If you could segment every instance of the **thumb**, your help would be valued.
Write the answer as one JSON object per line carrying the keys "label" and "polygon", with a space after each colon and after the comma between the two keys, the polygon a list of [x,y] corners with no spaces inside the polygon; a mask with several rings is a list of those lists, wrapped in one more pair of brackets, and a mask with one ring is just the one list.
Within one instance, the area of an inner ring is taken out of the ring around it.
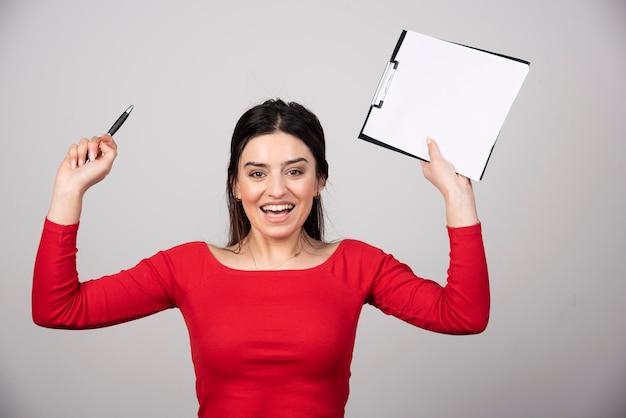
{"label": "thumb", "polygon": [[99,144],[99,148],[101,152],[101,158],[103,157],[109,159],[115,159],[117,152],[117,146],[115,142],[111,136],[107,134],[100,137],[101,140]]}
{"label": "thumb", "polygon": [[438,144],[431,137],[427,137],[426,140],[428,148],[428,152],[430,160],[437,159],[441,159],[442,157]]}

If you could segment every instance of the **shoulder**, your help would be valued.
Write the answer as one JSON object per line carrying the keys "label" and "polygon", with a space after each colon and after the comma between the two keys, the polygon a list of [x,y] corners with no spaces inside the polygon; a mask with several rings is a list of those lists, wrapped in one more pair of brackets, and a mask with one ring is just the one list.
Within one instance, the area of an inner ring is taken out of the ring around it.
{"label": "shoulder", "polygon": [[383,253],[382,250],[372,245],[360,240],[354,239],[343,239],[337,243],[339,249],[343,251],[354,253],[354,252],[375,253]]}
{"label": "shoulder", "polygon": [[383,259],[388,256],[384,251],[366,242],[355,239],[343,239],[337,243],[336,251],[334,251],[332,258],[338,261],[342,261],[346,264],[351,265],[357,264],[362,265],[370,265],[378,263]]}
{"label": "shoulder", "polygon": [[173,247],[160,251],[150,259],[161,259],[165,262],[180,265],[197,266],[201,264],[211,264],[214,259],[211,255],[208,243],[201,241],[192,241],[173,246]]}
{"label": "shoulder", "polygon": [[349,288],[358,289],[365,298],[371,291],[380,277],[385,277],[389,272],[402,264],[397,261],[391,255],[386,253],[377,247],[366,242],[354,239],[343,239],[340,242],[336,251],[325,265],[326,269],[335,277],[339,280],[347,284]]}
{"label": "shoulder", "polygon": [[210,244],[202,241],[192,241],[176,245],[168,249],[162,251],[164,253],[182,255],[190,253],[196,254],[205,252],[204,253],[208,252]]}

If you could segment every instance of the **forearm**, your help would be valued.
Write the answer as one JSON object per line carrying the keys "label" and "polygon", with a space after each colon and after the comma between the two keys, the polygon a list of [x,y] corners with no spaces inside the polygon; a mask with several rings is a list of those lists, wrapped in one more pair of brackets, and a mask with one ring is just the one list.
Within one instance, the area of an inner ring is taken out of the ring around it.
{"label": "forearm", "polygon": [[458,186],[444,196],[446,211],[447,226],[455,228],[478,224],[479,220],[476,207],[475,198],[470,180],[459,178]]}
{"label": "forearm", "polygon": [[450,323],[457,323],[461,325],[465,333],[475,333],[483,331],[487,325],[489,317],[490,302],[489,281],[487,264],[482,237],[481,224],[468,227],[447,228],[450,241],[450,261],[446,288],[445,309],[441,309],[441,312],[448,312]]}
{"label": "forearm", "polygon": [[71,225],[79,222],[82,209],[83,193],[71,188],[64,188],[59,185],[55,185],[47,217],[51,221],[60,225]]}
{"label": "forearm", "polygon": [[79,306],[75,302],[79,289],[79,282],[76,267],[76,236],[78,225],[73,223],[66,226],[53,223],[48,220],[45,222],[35,262],[33,278],[32,299],[32,308],[33,320],[39,325],[49,327],[60,327],[71,322],[66,316],[72,311],[68,307]]}

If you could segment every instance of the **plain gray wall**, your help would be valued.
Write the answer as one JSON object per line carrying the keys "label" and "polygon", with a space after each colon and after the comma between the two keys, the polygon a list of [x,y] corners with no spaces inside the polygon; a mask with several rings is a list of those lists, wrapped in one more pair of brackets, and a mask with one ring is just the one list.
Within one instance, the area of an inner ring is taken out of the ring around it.
{"label": "plain gray wall", "polygon": [[118,271],[159,250],[197,238],[223,245],[226,233],[224,186],[229,137],[237,118],[245,109],[270,96],[299,101],[318,114],[327,133],[330,182],[323,196],[328,214],[328,238],[356,237],[384,249],[412,266],[418,274],[443,280],[448,252],[442,198],[422,177],[418,161],[356,139],[379,78],[402,28],[530,60],[530,72],[502,130],[483,181],[474,185],[489,259],[493,302],[490,326],[482,335],[461,337],[439,335],[416,329],[366,306],[362,314],[354,358],[347,417],[619,417],[626,415],[626,271],[624,264],[626,206],[624,180],[626,98],[626,3],[622,1],[479,1],[319,0],[315,2],[275,1],[40,1],[4,0],[0,2],[1,251],[0,256],[0,418],[77,417],[192,417],[197,408],[187,332],[177,309],[131,323],[100,330],[62,331],[37,328],[30,319],[31,269],[57,166],[70,143],[103,132],[130,103],[137,107],[117,136],[119,156],[111,176],[87,194],[79,238],[79,268],[82,279]]}

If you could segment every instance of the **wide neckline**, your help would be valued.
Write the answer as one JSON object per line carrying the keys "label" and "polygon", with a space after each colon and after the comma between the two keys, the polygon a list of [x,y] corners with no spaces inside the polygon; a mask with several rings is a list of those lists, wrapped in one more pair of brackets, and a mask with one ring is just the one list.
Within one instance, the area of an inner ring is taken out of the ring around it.
{"label": "wide neckline", "polygon": [[269,273],[274,274],[279,274],[285,272],[304,272],[313,271],[319,269],[323,269],[326,265],[330,264],[344,246],[347,240],[343,238],[339,243],[331,255],[322,262],[314,266],[301,269],[262,269],[256,270],[240,269],[228,266],[220,261],[213,252],[208,243],[204,244],[210,256],[216,265],[217,264],[221,268],[228,271],[242,273],[258,273],[265,274]]}

